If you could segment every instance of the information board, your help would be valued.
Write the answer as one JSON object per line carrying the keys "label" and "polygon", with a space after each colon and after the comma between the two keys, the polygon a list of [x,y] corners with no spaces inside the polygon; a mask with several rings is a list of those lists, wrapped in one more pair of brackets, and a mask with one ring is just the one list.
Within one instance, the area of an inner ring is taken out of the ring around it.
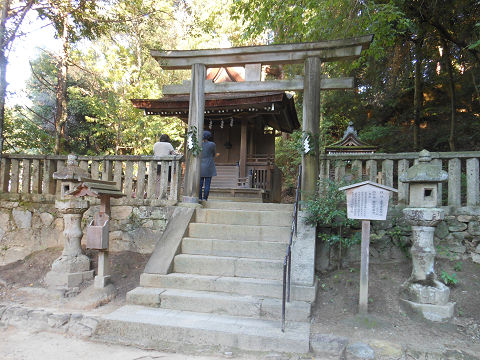
{"label": "information board", "polygon": [[352,188],[346,190],[347,204],[347,217],[351,219],[372,220],[385,220],[387,214],[390,191],[368,184],[366,184],[358,187]]}

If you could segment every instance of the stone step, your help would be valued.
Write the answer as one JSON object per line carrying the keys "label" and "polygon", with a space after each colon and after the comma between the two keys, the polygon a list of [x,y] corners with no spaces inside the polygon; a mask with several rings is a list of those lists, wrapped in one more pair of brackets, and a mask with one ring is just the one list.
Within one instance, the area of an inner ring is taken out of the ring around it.
{"label": "stone step", "polygon": [[[204,291],[212,291],[243,295],[248,295],[262,297],[266,297],[282,299],[283,282],[281,280],[261,279],[238,277],[204,275],[177,273],[172,273],[165,275],[142,273],[140,279],[140,286],[158,288],[167,288],[186,289]],[[315,298],[316,290],[314,286],[301,286],[291,284],[291,299],[295,300],[313,302]]]}
{"label": "stone step", "polygon": [[[127,293],[127,303],[135,305],[150,306],[176,310],[189,311],[256,318],[275,320],[281,320],[282,314],[282,303],[281,299],[255,297],[251,296],[230,294],[219,292],[153,288],[138,287]],[[309,321],[311,307],[310,303],[299,301],[286,302],[286,319],[289,321]]]}
{"label": "stone step", "polygon": [[175,255],[174,262],[174,272],[193,274],[208,275],[257,278],[278,280],[283,278],[283,260],[255,259],[248,258],[228,257],[183,254]]}
{"label": "stone step", "polygon": [[241,198],[243,197],[228,196],[224,196],[224,194],[218,194],[210,192],[209,198],[208,202],[203,202],[204,206],[209,202],[211,201],[220,202],[236,202],[257,203],[261,203],[263,202],[263,198],[259,197],[251,198],[252,197],[247,197]]}
{"label": "stone step", "polygon": [[146,307],[134,305],[126,305],[107,315],[100,317],[93,339],[98,340],[126,344],[166,351],[175,351],[181,349],[183,353],[196,350],[218,352],[219,350],[226,351],[237,349],[248,351],[299,353],[303,354],[309,352],[310,323],[306,322],[287,322],[285,332],[281,331],[281,321],[246,318],[224,315],[219,315]]}
{"label": "stone step", "polygon": [[290,226],[257,226],[235,225],[196,223],[190,223],[188,229],[188,237],[211,239],[238,240],[247,241],[262,241],[281,242],[288,243],[290,236]]}
{"label": "stone step", "polygon": [[211,209],[216,209],[239,210],[262,211],[288,211],[293,213],[293,204],[287,204],[265,203],[253,203],[234,201],[236,202],[221,201],[211,200],[213,201],[208,201],[204,204],[206,208]]}
{"label": "stone step", "polygon": [[191,238],[187,237],[182,239],[182,253],[187,254],[221,256],[234,257],[271,259],[282,260],[286,253],[287,244],[277,242],[255,241],[224,240],[214,239],[209,239]]}
{"label": "stone step", "polygon": [[242,210],[212,209],[207,208],[205,209],[197,209],[195,215],[195,222],[200,223],[220,224],[237,225],[275,226],[290,226],[293,218],[293,213],[289,211],[264,211]]}

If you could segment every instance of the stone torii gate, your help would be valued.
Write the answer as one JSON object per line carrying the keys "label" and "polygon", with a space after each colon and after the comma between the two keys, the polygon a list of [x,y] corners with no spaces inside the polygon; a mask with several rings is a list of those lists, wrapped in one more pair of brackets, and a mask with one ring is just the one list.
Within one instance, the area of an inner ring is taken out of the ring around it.
{"label": "stone torii gate", "polygon": [[[321,79],[321,63],[324,62],[359,58],[363,49],[367,49],[373,38],[373,34],[349,39],[304,43],[239,47],[226,49],[151,51],[151,55],[157,60],[163,69],[176,70],[184,70],[191,69],[191,82],[178,85],[169,85],[164,87],[164,94],[183,94],[190,93],[188,124],[188,130],[191,134],[196,132],[196,142],[200,145],[203,137],[205,98],[205,93],[224,93],[286,91],[304,91],[303,112],[303,127],[304,136],[319,136],[320,91],[330,89],[346,89],[353,88],[353,78]],[[192,150],[187,147],[183,203],[198,203],[200,180],[200,156],[193,156]],[[318,142],[314,141],[312,150],[302,156],[302,196],[307,196],[315,191],[319,173],[319,155]],[[261,65],[290,64],[305,63],[304,77],[287,80],[260,81]],[[207,67],[226,67],[230,66],[245,66],[245,82],[215,83],[205,81]]]}

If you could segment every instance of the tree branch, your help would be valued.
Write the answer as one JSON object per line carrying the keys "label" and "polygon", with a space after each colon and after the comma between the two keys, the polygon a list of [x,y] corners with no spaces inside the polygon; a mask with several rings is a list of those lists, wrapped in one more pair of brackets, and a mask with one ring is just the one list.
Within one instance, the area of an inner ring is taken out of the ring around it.
{"label": "tree branch", "polygon": [[46,89],[51,91],[55,93],[56,90],[54,85],[50,83],[46,80],[42,78],[40,78],[39,74],[38,76],[34,69],[31,62],[29,60],[29,63],[32,73],[34,76]]}

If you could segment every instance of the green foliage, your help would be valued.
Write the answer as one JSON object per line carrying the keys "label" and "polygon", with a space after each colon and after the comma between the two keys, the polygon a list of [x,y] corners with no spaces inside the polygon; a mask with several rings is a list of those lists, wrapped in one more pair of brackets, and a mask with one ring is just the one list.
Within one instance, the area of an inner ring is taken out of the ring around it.
{"label": "green foliage", "polygon": [[453,269],[458,272],[461,272],[463,268],[463,263],[460,261],[459,261],[455,263]]}
{"label": "green foliage", "polygon": [[318,238],[332,246],[336,244],[340,248],[347,248],[360,242],[362,235],[358,232],[352,232],[347,230],[358,226],[358,222],[352,219],[348,219],[347,214],[345,192],[338,189],[345,184],[340,184],[328,179],[328,180],[319,182],[319,188],[322,190],[316,196],[305,203],[305,209],[307,213],[306,220],[307,224],[315,225],[321,227],[330,227],[336,231],[329,234],[325,233],[319,233]]}
{"label": "green foliage", "polygon": [[[245,38],[270,43],[284,43],[338,39],[367,34],[374,34],[374,39],[368,50],[358,59],[352,62],[330,62],[323,65],[324,73],[331,77],[344,76],[355,76],[357,92],[330,91],[322,93],[322,138],[326,145],[339,139],[348,121],[353,121],[363,140],[378,146],[380,151],[391,152],[413,151],[412,127],[414,84],[414,66],[415,62],[414,43],[420,39],[425,39],[422,48],[425,60],[422,64],[424,105],[420,120],[419,147],[437,151],[449,151],[448,139],[451,131],[449,123],[451,111],[449,94],[446,85],[448,78],[447,71],[439,51],[445,41],[450,49],[450,59],[454,67],[454,77],[457,105],[455,137],[457,150],[480,150],[480,125],[477,114],[480,110],[478,83],[478,66],[480,59],[480,2],[472,0],[459,0],[454,2],[412,1],[397,0],[375,1],[329,0],[284,1],[264,0],[235,0],[230,14],[246,25]],[[289,67],[285,66],[284,75],[289,78],[293,75]],[[301,70],[295,68],[297,74],[301,74]]]}
{"label": "green foliage", "polygon": [[445,285],[449,286],[452,285],[456,285],[458,282],[458,280],[455,273],[449,274],[447,271],[443,270],[442,269],[441,275],[442,276],[440,276]]}

